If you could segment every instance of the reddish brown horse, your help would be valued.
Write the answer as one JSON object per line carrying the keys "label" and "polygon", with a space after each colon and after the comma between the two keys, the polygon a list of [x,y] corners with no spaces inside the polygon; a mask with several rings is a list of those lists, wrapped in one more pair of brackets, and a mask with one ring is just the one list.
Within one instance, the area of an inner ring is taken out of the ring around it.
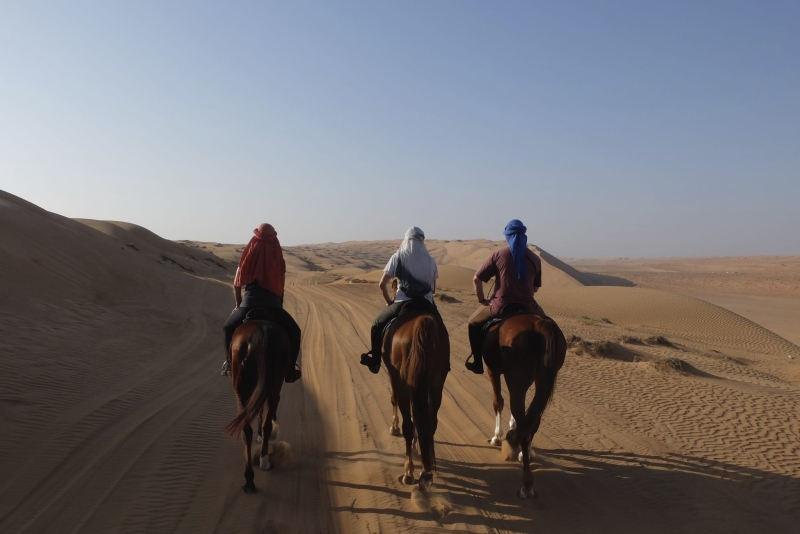
{"label": "reddish brown horse", "polygon": [[[557,375],[565,360],[567,345],[562,331],[552,319],[527,313],[512,316],[489,329],[484,341],[483,352],[494,394],[494,409],[496,416],[495,436],[489,440],[494,445],[504,445],[506,454],[514,454],[521,449],[519,456],[523,464],[523,484],[518,496],[524,499],[536,496],[532,488],[533,476],[530,466],[531,442],[540,425],[543,413],[553,394]],[[504,405],[500,381],[501,373],[505,378],[510,397],[511,411],[510,429],[505,438],[505,444],[501,440],[501,415]],[[529,407],[525,412],[526,393],[535,382],[535,393]]]}
{"label": "reddish brown horse", "polygon": [[255,492],[254,471],[252,465],[251,446],[253,434],[251,423],[254,418],[259,417],[259,436],[263,436],[259,467],[268,472],[271,468],[268,453],[268,438],[272,436],[273,424],[275,420],[283,382],[290,365],[288,337],[284,330],[268,320],[248,320],[236,329],[230,347],[231,374],[233,387],[236,395],[239,415],[224,429],[229,437],[243,432],[246,462],[244,491],[248,493]]}
{"label": "reddish brown horse", "polygon": [[416,434],[423,466],[419,482],[419,490],[428,491],[432,483],[435,466],[434,435],[438,425],[438,413],[441,403],[445,380],[450,369],[450,350],[448,333],[440,316],[422,311],[410,311],[400,315],[392,324],[383,339],[382,354],[390,376],[392,388],[393,419],[390,431],[393,435],[400,435],[398,407],[403,417],[402,432],[406,442],[406,454],[405,473],[400,480],[409,485],[416,483],[414,476],[415,467],[412,458],[412,444]]}

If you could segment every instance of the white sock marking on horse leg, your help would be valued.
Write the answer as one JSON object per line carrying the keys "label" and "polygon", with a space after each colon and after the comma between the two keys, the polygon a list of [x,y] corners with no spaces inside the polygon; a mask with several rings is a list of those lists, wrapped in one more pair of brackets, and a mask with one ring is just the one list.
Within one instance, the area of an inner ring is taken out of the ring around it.
{"label": "white sock marking on horse leg", "polygon": [[512,430],[517,428],[517,423],[513,415],[511,415],[509,421],[509,426]]}
{"label": "white sock marking on horse leg", "polygon": [[262,436],[259,434],[257,434],[256,437],[256,443],[261,443],[262,441]]}
{"label": "white sock marking on horse leg", "polygon": [[261,457],[259,463],[259,468],[265,471],[269,471],[271,468],[268,455],[264,455],[266,456]]}
{"label": "white sock marking on horse leg", "polygon": [[500,412],[496,412],[496,424],[493,438],[490,440],[491,444],[497,446],[501,445],[502,441],[501,437],[502,435],[501,420],[501,416]]}

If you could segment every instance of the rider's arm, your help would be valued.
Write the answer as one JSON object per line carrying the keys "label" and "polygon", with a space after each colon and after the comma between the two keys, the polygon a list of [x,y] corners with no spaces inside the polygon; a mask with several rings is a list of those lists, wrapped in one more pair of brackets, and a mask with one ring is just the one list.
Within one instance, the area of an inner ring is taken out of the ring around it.
{"label": "rider's arm", "polygon": [[390,297],[388,290],[388,285],[392,278],[390,275],[384,272],[380,281],[379,286],[383,295],[384,299],[386,302],[387,306],[393,303]]}
{"label": "rider's arm", "polygon": [[[242,299],[241,287],[239,286],[233,285],[235,302],[237,308],[241,305]],[[239,277],[239,269],[237,266],[237,271],[234,280]]]}
{"label": "rider's arm", "polygon": [[477,276],[474,276],[473,281],[475,292],[479,302],[483,305],[487,305],[490,303],[485,299],[482,282]]}

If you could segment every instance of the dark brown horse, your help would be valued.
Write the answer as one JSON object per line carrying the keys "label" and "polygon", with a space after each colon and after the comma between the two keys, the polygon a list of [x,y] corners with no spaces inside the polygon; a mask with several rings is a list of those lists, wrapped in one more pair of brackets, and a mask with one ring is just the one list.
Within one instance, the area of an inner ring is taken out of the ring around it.
{"label": "dark brown horse", "polygon": [[[489,378],[493,387],[496,422],[494,437],[489,440],[494,445],[503,445],[505,454],[514,455],[519,450],[519,458],[523,463],[523,484],[518,496],[524,499],[536,496],[532,488],[533,478],[530,465],[531,442],[540,425],[543,412],[553,395],[557,374],[564,363],[567,347],[563,333],[552,319],[528,313],[512,316],[489,329],[484,341],[483,352]],[[501,440],[501,415],[504,405],[500,381],[501,373],[505,378],[510,397],[511,409],[510,429],[503,444]],[[535,393],[529,408],[525,410],[526,391],[535,383]]]}
{"label": "dark brown horse", "polygon": [[427,492],[432,484],[435,467],[434,435],[438,425],[438,413],[441,403],[445,380],[450,369],[450,350],[448,333],[440,317],[424,311],[410,311],[400,315],[385,334],[382,347],[383,360],[387,367],[391,379],[392,391],[393,418],[390,432],[394,435],[400,435],[398,407],[403,417],[402,432],[406,442],[406,454],[405,473],[401,478],[402,482],[409,485],[416,484],[412,451],[415,434],[418,441],[423,467],[419,482],[419,490]]}
{"label": "dark brown horse", "polygon": [[268,438],[272,436],[273,427],[280,398],[281,388],[290,365],[290,356],[289,340],[285,331],[272,322],[265,320],[248,320],[236,329],[230,347],[231,374],[233,387],[236,395],[239,414],[224,430],[229,437],[243,432],[246,462],[244,491],[248,493],[255,492],[254,473],[252,465],[251,446],[253,434],[251,423],[254,418],[259,417],[259,436],[263,436],[259,465],[262,470],[269,471],[271,467],[268,454]]}

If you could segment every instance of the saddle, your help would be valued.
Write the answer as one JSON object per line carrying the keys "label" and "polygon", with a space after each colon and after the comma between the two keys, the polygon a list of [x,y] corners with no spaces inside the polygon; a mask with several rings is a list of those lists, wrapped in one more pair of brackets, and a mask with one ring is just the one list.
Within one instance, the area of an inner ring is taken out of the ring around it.
{"label": "saddle", "polygon": [[410,300],[402,303],[398,316],[413,312],[423,312],[436,313],[436,307],[424,297],[420,297],[418,298],[413,298]]}
{"label": "saddle", "polygon": [[485,334],[492,326],[502,322],[511,317],[523,314],[528,313],[527,308],[524,304],[516,303],[511,303],[505,305],[501,310],[498,316],[491,319],[484,324],[481,331]]}
{"label": "saddle", "polygon": [[421,312],[436,313],[436,307],[424,297],[419,297],[403,302],[397,316],[393,318],[387,323],[381,334],[384,337],[395,320],[399,317],[412,312]]}
{"label": "saddle", "polygon": [[249,321],[255,320],[274,321],[275,315],[275,310],[267,308],[257,308],[249,311],[242,323]]}

